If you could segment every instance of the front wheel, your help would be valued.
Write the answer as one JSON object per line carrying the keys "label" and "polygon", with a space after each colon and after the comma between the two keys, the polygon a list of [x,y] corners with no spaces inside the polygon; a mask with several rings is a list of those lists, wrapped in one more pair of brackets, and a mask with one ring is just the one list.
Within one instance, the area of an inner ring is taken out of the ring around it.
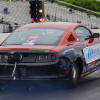
{"label": "front wheel", "polygon": [[74,65],[71,70],[69,76],[69,82],[71,87],[75,88],[77,85],[79,77],[79,63],[77,62],[75,62]]}

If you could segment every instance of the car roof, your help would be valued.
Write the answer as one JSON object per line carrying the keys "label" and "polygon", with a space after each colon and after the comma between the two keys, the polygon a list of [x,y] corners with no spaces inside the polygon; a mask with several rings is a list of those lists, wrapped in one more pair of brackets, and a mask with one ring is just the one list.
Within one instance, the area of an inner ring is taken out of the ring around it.
{"label": "car roof", "polygon": [[35,23],[27,24],[21,27],[20,28],[20,29],[33,28],[53,28],[64,29],[68,29],[70,26],[78,24],[79,23],[75,23],[65,22],[42,22],[40,23]]}

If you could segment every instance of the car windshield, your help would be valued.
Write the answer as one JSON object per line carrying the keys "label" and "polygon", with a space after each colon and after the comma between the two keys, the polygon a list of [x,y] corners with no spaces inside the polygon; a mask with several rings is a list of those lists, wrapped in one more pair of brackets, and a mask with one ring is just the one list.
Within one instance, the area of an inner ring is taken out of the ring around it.
{"label": "car windshield", "polygon": [[17,30],[10,35],[3,43],[2,45],[53,45],[57,46],[60,42],[63,36],[66,31],[65,29],[59,29],[51,28],[47,29],[46,27],[46,29],[40,28],[31,28],[27,29],[23,29]]}

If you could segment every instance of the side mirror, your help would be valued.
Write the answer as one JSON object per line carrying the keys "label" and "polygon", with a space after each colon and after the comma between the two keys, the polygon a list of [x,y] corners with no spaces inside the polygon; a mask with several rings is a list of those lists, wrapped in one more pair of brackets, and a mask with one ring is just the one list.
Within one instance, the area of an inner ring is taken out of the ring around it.
{"label": "side mirror", "polygon": [[95,38],[99,38],[100,34],[98,33],[93,33],[94,37]]}

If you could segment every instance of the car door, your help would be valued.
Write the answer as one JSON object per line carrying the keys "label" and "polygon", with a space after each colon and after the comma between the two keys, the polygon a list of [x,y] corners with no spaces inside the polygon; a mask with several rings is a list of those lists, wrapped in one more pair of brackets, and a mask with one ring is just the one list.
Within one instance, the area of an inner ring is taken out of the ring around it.
{"label": "car door", "polygon": [[80,43],[81,41],[83,45],[86,46],[83,50],[85,58],[87,64],[99,59],[100,59],[100,51],[99,53],[100,47],[100,39],[98,38],[94,38],[92,32],[88,29],[83,26],[78,26],[80,27],[76,27],[74,30],[78,37],[79,37]]}

